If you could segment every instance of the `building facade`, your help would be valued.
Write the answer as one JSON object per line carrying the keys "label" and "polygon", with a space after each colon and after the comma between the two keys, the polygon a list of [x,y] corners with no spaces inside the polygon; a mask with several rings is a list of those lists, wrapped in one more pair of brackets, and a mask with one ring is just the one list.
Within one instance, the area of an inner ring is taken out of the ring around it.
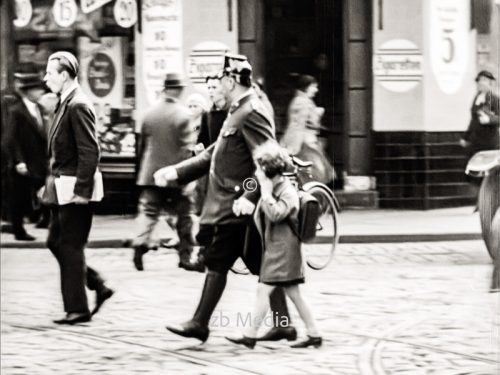
{"label": "building facade", "polygon": [[472,203],[475,194],[463,175],[467,156],[457,143],[468,123],[470,106],[474,93],[474,76],[481,69],[490,69],[498,78],[499,46],[499,2],[495,0],[135,0],[12,0],[2,3],[2,22],[2,36],[1,89],[10,86],[13,71],[23,65],[35,65],[43,75],[47,56],[56,49],[67,49],[79,57],[81,64],[80,82],[95,104],[99,121],[98,128],[107,193],[106,204],[117,207],[134,206],[136,157],[135,140],[144,112],[158,97],[165,74],[170,71],[183,71],[191,82],[188,92],[203,90],[204,77],[218,68],[223,54],[227,51],[247,54],[254,68],[254,76],[263,80],[266,91],[275,109],[278,137],[286,125],[286,111],[293,92],[294,76],[304,73],[314,75],[319,81],[318,105],[325,108],[322,134],[328,155],[337,172],[336,190],[347,205],[413,208],[430,208]]}

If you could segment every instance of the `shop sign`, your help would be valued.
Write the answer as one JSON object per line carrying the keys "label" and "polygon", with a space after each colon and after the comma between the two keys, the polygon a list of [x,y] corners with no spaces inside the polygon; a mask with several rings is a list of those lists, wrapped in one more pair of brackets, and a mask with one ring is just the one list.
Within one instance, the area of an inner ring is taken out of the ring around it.
{"label": "shop sign", "polygon": [[208,41],[196,45],[189,54],[187,64],[188,78],[195,84],[201,84],[205,83],[205,79],[207,76],[216,74],[220,72],[223,66],[225,53],[229,50],[229,47],[222,43],[214,41]]}
{"label": "shop sign", "polygon": [[376,80],[385,88],[390,91],[397,92],[406,92],[416,87],[422,81],[422,54],[417,45],[408,40],[402,39],[395,39],[384,42],[378,49],[373,59],[373,69]]}
{"label": "shop sign", "polygon": [[90,89],[94,95],[101,98],[109,95],[114,86],[116,78],[116,72],[113,61],[111,59],[107,54],[101,53],[96,53],[88,64],[87,77]]}
{"label": "shop sign", "polygon": [[33,14],[33,9],[30,0],[15,0],[15,10],[16,18],[13,22],[14,26],[19,27],[23,27],[27,26],[30,22]]}
{"label": "shop sign", "polygon": [[78,40],[79,60],[81,61],[80,77],[82,86],[96,106],[102,104],[107,104],[118,108],[122,106],[123,92],[122,42],[120,37],[104,37],[100,39],[100,43],[92,42],[88,37],[80,37]]}
{"label": "shop sign", "polygon": [[78,8],[76,4],[75,0],[56,0],[53,7],[53,11],[54,19],[57,25],[61,27],[69,27],[74,24],[77,18],[78,12]]}
{"label": "shop sign", "polygon": [[183,61],[182,52],[182,31],[181,0],[142,0],[142,28],[143,32],[142,45],[142,59],[143,65],[142,70],[144,85],[149,103],[155,102],[159,97],[163,89],[163,84],[167,72],[182,72]]}
{"label": "shop sign", "polygon": [[124,28],[128,28],[136,24],[138,17],[137,3],[136,0],[116,0],[114,7],[114,18],[118,25]]}
{"label": "shop sign", "polygon": [[86,14],[98,9],[104,5],[110,2],[112,0],[81,0],[81,7],[82,11]]}
{"label": "shop sign", "polygon": [[470,7],[470,0],[434,0],[429,2],[430,8],[430,25],[429,29],[431,69],[440,89],[447,94],[454,94],[458,92],[466,75],[467,71],[469,56],[473,55],[469,45]]}

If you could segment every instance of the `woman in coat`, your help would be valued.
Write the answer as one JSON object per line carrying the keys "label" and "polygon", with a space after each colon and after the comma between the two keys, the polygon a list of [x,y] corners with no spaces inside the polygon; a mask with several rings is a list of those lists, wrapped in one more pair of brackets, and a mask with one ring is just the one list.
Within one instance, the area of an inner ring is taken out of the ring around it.
{"label": "woman in coat", "polygon": [[301,244],[290,225],[298,226],[298,216],[300,204],[297,190],[290,181],[282,175],[286,168],[287,153],[276,144],[268,142],[255,150],[254,156],[257,166],[256,176],[261,187],[261,196],[254,213],[254,221],[261,237],[263,252],[256,302],[250,323],[246,328],[243,337],[226,337],[229,341],[253,348],[256,342],[257,332],[265,317],[269,308],[269,296],[275,287],[279,286],[284,288],[287,295],[293,302],[306,326],[308,337],[305,341],[292,345],[293,348],[304,348],[309,346],[320,347],[322,342],[309,306],[300,292],[299,284],[304,283],[304,263],[301,251]]}
{"label": "woman in coat", "polygon": [[318,137],[321,125],[320,121],[324,113],[324,108],[317,107],[313,99],[316,95],[318,91],[318,83],[314,77],[307,75],[303,75],[298,78],[297,89],[295,95],[290,104],[288,110],[288,123],[284,134],[280,142],[282,146],[286,148],[289,153],[302,159],[312,161],[313,165],[312,173],[316,180],[326,183],[332,182],[333,177],[333,169],[323,151],[323,145],[319,142]]}

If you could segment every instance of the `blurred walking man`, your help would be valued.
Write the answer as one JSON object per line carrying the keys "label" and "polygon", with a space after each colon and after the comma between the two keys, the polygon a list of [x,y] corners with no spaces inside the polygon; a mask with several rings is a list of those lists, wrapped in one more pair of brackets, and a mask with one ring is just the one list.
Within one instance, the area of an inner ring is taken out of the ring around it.
{"label": "blurred walking man", "polygon": [[160,188],[154,184],[153,173],[162,167],[175,164],[191,157],[194,144],[192,123],[190,119],[190,113],[187,107],[178,101],[185,86],[179,74],[171,73],[166,76],[164,84],[164,98],[146,114],[142,125],[139,150],[140,158],[140,164],[137,181],[137,185],[142,189],[139,201],[139,212],[137,220],[138,231],[136,237],[133,241],[134,253],[133,261],[136,269],[140,271],[144,269],[142,256],[149,250],[152,233],[163,209],[177,215],[176,227],[180,242],[178,246],[179,256],[179,267],[191,270],[190,258],[194,242],[192,230],[193,222],[192,218],[193,210],[193,184],[182,186]]}
{"label": "blurred walking man", "polygon": [[[79,65],[75,56],[68,52],[61,51],[53,54],[49,57],[44,80],[51,91],[59,95],[60,99],[48,137],[49,157],[50,162],[49,173],[42,198],[45,203],[51,205],[52,213],[47,245],[59,263],[61,275],[61,289],[66,316],[53,322],[60,324],[73,324],[90,321],[91,315],[88,306],[85,285],[91,290],[96,291],[96,304],[92,314],[96,313],[105,301],[112,296],[113,291],[106,287],[98,272],[86,265],[84,252],[91,226],[93,213],[90,203],[94,188],[94,179],[99,159],[99,149],[96,136],[95,115],[92,105],[81,89],[77,81]],[[67,185],[56,192],[57,179],[61,176],[75,176],[74,188]],[[69,193],[63,189],[71,189],[69,202],[61,199]]]}
{"label": "blurred walking man", "polygon": [[[203,208],[200,223],[214,225],[214,233],[205,255],[205,263],[208,269],[199,303],[192,319],[179,325],[166,326],[169,331],[185,337],[193,337],[205,342],[209,335],[209,321],[224,291],[228,272],[238,258],[242,257],[250,270],[256,273],[260,267],[261,248],[252,246],[247,249],[257,251],[252,256],[245,252],[248,223],[251,219],[249,215],[253,213],[258,196],[255,191],[245,191],[244,181],[254,176],[255,166],[251,152],[259,145],[275,137],[274,123],[251,87],[251,77],[252,69],[245,56],[237,55],[226,55],[224,69],[220,78],[222,88],[227,101],[230,105],[229,112],[216,143],[197,156],[176,165],[160,169],[155,175],[155,180],[161,187],[176,181],[183,183],[196,179],[208,173],[209,177],[207,196]],[[288,325],[289,319],[282,288],[276,288],[277,292],[271,296],[271,307],[273,311],[273,322],[286,322],[283,327],[276,327],[264,338],[269,340],[296,339],[296,330]],[[258,236],[256,244],[260,243]]]}
{"label": "blurred walking man", "polygon": [[42,115],[42,109],[38,101],[45,91],[45,86],[37,73],[19,73],[15,73],[18,99],[11,107],[8,112],[8,120],[6,136],[8,145],[9,173],[8,177],[9,183],[9,211],[14,235],[16,240],[31,241],[36,239],[28,234],[24,227],[24,217],[33,211],[34,194],[45,182],[47,171],[47,134],[45,125]]}

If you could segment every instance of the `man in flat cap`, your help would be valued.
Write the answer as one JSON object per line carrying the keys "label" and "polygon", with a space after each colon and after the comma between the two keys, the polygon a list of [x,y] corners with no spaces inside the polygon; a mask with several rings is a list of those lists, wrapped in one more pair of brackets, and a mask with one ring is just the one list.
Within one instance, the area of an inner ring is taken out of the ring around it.
{"label": "man in flat cap", "polygon": [[[93,193],[95,176],[99,159],[99,149],[96,134],[94,109],[90,101],[80,88],[77,79],[79,65],[75,56],[68,52],[62,51],[49,55],[44,81],[51,91],[61,97],[48,136],[49,160],[49,174],[43,195],[43,201],[51,207],[52,213],[47,245],[59,263],[61,275],[61,285],[64,308],[66,315],[61,319],[53,321],[58,324],[73,324],[90,321],[91,315],[88,306],[85,285],[91,290],[96,291],[96,305],[91,314],[96,313],[104,302],[113,295],[113,291],[105,286],[104,282],[96,271],[86,265],[84,252],[91,226],[93,213],[90,201]],[[56,179],[62,176],[72,176],[75,181],[70,201],[63,201],[56,191]]]}
{"label": "man in flat cap", "polygon": [[495,79],[494,75],[486,69],[479,72],[476,78],[477,92],[471,107],[471,119],[467,130],[464,137],[461,141],[461,145],[467,148],[470,157],[478,151],[495,150],[500,148],[499,124],[500,104],[499,97],[492,92]]}
{"label": "man in flat cap", "polygon": [[24,227],[24,217],[33,211],[33,199],[36,191],[44,184],[47,172],[47,135],[41,107],[38,102],[40,98],[45,92],[45,85],[36,72],[17,72],[14,74],[17,99],[9,109],[7,119],[6,143],[8,148],[9,170],[8,180],[9,190],[9,212],[14,236],[16,240],[33,241],[35,238],[27,233]]}
{"label": "man in flat cap", "polygon": [[151,236],[162,211],[167,211],[177,216],[177,222],[176,227],[179,240],[178,250],[179,254],[179,267],[191,270],[190,258],[194,243],[192,230],[193,222],[193,184],[184,185],[173,187],[159,187],[155,185],[153,175],[161,167],[178,163],[191,157],[194,144],[194,129],[191,124],[189,109],[179,101],[186,85],[180,75],[176,73],[168,73],[164,83],[163,98],[147,112],[142,123],[140,139],[138,151],[140,163],[137,179],[137,184],[141,189],[138,211],[136,236],[132,243],[134,250],[133,262],[137,270],[143,271],[143,256],[151,246]]}
{"label": "man in flat cap", "polygon": [[[251,218],[259,195],[250,179],[254,177],[255,168],[252,153],[255,148],[267,141],[275,139],[274,122],[252,88],[252,68],[244,55],[226,55],[224,68],[219,77],[224,95],[229,106],[229,113],[222,127],[217,141],[197,156],[175,165],[162,168],[155,173],[155,179],[158,185],[164,186],[173,182],[186,183],[208,174],[208,188],[200,220],[201,225],[210,225],[214,227],[213,237],[205,252],[205,263],[208,270],[200,299],[196,311],[190,320],[179,325],[166,326],[169,331],[185,337],[193,337],[205,342],[209,335],[209,321],[224,291],[228,272],[238,258],[242,257],[250,271],[258,273],[260,266],[260,238],[249,233]],[[268,340],[295,339],[297,334],[295,329],[287,324],[289,319],[282,287],[277,289],[271,296],[271,308],[273,312],[273,323],[280,322],[283,326],[274,327],[264,338]],[[251,256],[245,249],[256,251]]]}

